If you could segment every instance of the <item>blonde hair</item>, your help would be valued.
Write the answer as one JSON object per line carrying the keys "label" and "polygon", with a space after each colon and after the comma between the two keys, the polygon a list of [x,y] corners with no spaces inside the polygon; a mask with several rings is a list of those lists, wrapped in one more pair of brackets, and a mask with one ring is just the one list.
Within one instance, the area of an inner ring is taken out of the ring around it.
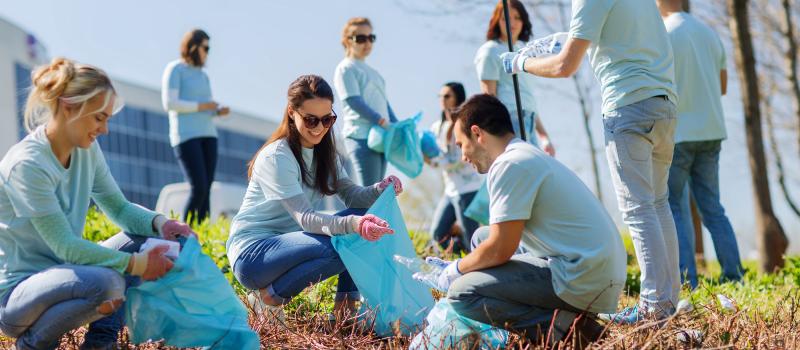
{"label": "blonde hair", "polygon": [[[75,118],[82,116],[86,102],[102,93],[106,93],[104,103],[98,111],[105,109],[116,94],[115,90],[107,74],[100,69],[93,66],[76,63],[71,60],[61,57],[57,57],[52,60],[50,64],[39,67],[31,75],[32,85],[28,96],[24,114],[25,129],[30,132],[40,125],[48,122],[58,113],[62,102],[67,105],[80,105],[80,109]],[[115,103],[115,112],[122,108],[121,103]]]}
{"label": "blonde hair", "polygon": [[341,42],[347,54],[349,47],[348,43],[350,42],[349,38],[353,35],[355,30],[354,27],[364,25],[368,26],[372,29],[372,25],[369,19],[365,17],[355,17],[348,20],[343,29],[342,34]]}

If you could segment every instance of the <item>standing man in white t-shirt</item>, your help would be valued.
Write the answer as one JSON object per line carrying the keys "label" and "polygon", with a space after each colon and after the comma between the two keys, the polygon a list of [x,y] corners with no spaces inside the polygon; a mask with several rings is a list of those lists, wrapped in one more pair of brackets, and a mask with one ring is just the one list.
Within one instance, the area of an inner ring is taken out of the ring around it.
{"label": "standing man in white t-shirt", "polygon": [[641,273],[641,287],[638,304],[615,314],[601,315],[601,318],[622,324],[634,324],[646,318],[664,320],[675,311],[680,290],[677,234],[668,201],[668,175],[673,156],[677,96],[675,91],[672,48],[654,0],[572,0],[572,14],[569,36],[560,52],[546,57],[526,57],[527,53],[509,53],[503,55],[505,71],[509,73],[525,72],[543,77],[568,77],[575,73],[587,52],[594,72],[601,85],[603,122],[605,131],[606,154],[622,218],[629,228]]}
{"label": "standing man in white t-shirt", "polygon": [[678,234],[681,278],[685,282],[689,282],[692,288],[696,288],[698,283],[694,253],[695,249],[694,234],[690,211],[687,187],[694,197],[701,214],[702,220],[711,235],[717,256],[722,268],[722,279],[737,281],[742,277],[742,269],[736,237],[731,224],[720,201],[719,180],[719,158],[722,140],[727,137],[720,97],[726,93],[727,83],[726,54],[720,39],[713,29],[682,10],[682,0],[658,0],[657,2],[673,47],[677,90],[679,101],[677,108],[678,120],[675,136],[675,143],[673,159],[669,174],[669,201]]}
{"label": "standing man in white t-shirt", "polygon": [[474,96],[465,102],[457,113],[454,128],[455,142],[461,148],[464,160],[472,164],[479,173],[486,173],[490,202],[490,226],[478,229],[473,236],[474,250],[463,258],[450,263],[429,257],[428,261],[445,267],[438,279],[438,289],[446,291],[448,300],[458,313],[468,318],[525,332],[528,337],[536,341],[540,335],[547,334],[557,309],[555,337],[564,336],[566,329],[559,329],[559,323],[569,326],[578,314],[585,314],[576,330],[583,341],[594,340],[598,325],[593,317],[596,313],[614,311],[626,280],[626,256],[618,230],[603,206],[579,178],[565,166],[536,147],[515,137],[510,115],[503,103],[493,96],[484,94]]}

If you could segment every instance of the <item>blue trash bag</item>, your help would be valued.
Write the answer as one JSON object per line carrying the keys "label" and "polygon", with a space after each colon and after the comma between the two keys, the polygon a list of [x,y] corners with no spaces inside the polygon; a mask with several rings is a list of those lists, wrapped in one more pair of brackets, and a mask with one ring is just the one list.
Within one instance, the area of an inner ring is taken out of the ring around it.
{"label": "blue trash bag", "polygon": [[429,158],[433,158],[438,156],[441,152],[439,147],[436,141],[436,137],[434,133],[430,131],[424,131],[422,134],[420,142],[421,142],[421,150],[424,155]]}
{"label": "blue trash bag", "polygon": [[[409,350],[457,349],[504,349],[510,336],[507,331],[484,323],[467,318],[458,314],[447,300],[443,298],[438,301],[426,318],[426,326],[423,331],[416,335],[409,346]],[[476,344],[479,340],[480,344]]]}
{"label": "blue trash bag", "polygon": [[393,325],[399,320],[396,330],[403,334],[409,335],[419,330],[422,326],[425,316],[434,304],[430,289],[414,280],[410,271],[394,261],[394,254],[408,257],[416,255],[396,199],[393,185],[385,190],[367,213],[375,215],[387,221],[395,233],[386,235],[374,242],[370,242],[355,234],[342,235],[331,238],[333,245],[359,290],[364,300],[361,313],[367,312],[369,323],[374,322],[374,330],[380,336],[390,336],[395,334]]}
{"label": "blue trash bag", "polygon": [[414,116],[391,125],[384,135],[384,155],[387,161],[407,176],[411,178],[417,177],[422,171],[424,160],[420,148],[420,141],[419,136],[416,130],[416,126],[421,118],[422,114],[421,111]]}
{"label": "blue trash bag", "polygon": [[482,225],[489,225],[489,214],[490,206],[488,190],[485,179],[483,184],[463,214],[469,218],[474,220]]}
{"label": "blue trash bag", "polygon": [[189,238],[185,243],[172,270],[161,278],[154,281],[147,281],[138,286],[129,288],[126,293],[125,309],[127,325],[133,342],[138,344],[148,341],[164,340],[166,345],[181,347],[205,347],[211,349],[259,349],[259,336],[248,325],[248,313],[225,277],[212,260],[201,252],[201,247],[195,238]]}
{"label": "blue trash bag", "polygon": [[384,141],[386,130],[382,127],[377,125],[373,125],[370,129],[368,134],[367,143],[368,148],[376,152],[380,153],[384,153]]}

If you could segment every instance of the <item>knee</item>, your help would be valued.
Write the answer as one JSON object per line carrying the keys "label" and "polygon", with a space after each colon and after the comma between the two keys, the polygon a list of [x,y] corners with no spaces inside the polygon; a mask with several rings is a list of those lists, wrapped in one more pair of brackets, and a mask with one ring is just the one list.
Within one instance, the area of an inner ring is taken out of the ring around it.
{"label": "knee", "polygon": [[110,315],[115,311],[123,304],[126,286],[126,283],[124,277],[115,271],[108,269],[104,269],[104,271],[98,275],[98,280],[97,291],[93,299],[97,305],[96,309],[99,314],[106,315]]}
{"label": "knee", "polygon": [[484,241],[489,237],[490,230],[488,226],[484,226],[475,230],[470,241],[471,247],[473,251],[476,248]]}

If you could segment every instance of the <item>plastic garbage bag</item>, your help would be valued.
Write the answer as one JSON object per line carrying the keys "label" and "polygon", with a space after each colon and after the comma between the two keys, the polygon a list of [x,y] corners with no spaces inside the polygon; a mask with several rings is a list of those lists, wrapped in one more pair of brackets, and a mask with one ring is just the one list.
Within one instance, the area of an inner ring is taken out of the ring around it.
{"label": "plastic garbage bag", "polygon": [[421,142],[421,150],[424,155],[429,158],[433,158],[438,156],[441,152],[438,145],[436,141],[436,137],[434,133],[430,131],[424,131],[422,134],[420,142]]}
{"label": "plastic garbage bag", "polygon": [[424,160],[420,149],[420,141],[419,136],[416,130],[416,126],[421,118],[422,114],[421,112],[410,118],[398,122],[391,125],[384,135],[384,155],[387,161],[410,178],[416,178],[421,172],[424,164]]}
{"label": "plastic garbage bag", "polygon": [[377,125],[373,125],[370,129],[368,134],[367,143],[368,148],[376,152],[384,153],[384,141],[386,130],[382,127]]}
{"label": "plastic garbage bag", "polygon": [[369,321],[374,321],[374,330],[380,336],[389,336],[394,334],[393,325],[399,320],[397,330],[405,334],[410,334],[420,329],[426,314],[433,307],[434,301],[429,289],[412,279],[412,273],[401,265],[395,263],[393,259],[394,255],[409,256],[416,256],[414,249],[397,202],[393,185],[384,192],[367,212],[386,220],[394,231],[394,234],[385,235],[375,242],[370,242],[355,234],[336,236],[332,237],[332,243],[363,297],[362,313],[367,310]]}
{"label": "plastic garbage bag", "polygon": [[489,225],[489,197],[488,190],[485,180],[484,183],[468,206],[464,213],[465,216],[474,220],[482,225]]}
{"label": "plastic garbage bag", "polygon": [[138,344],[148,341],[164,340],[166,345],[181,347],[206,347],[212,349],[258,349],[260,341],[256,333],[249,328],[247,311],[222,273],[210,258],[202,253],[198,241],[193,237],[186,240],[172,270],[158,280],[143,282],[141,285],[127,289],[125,309],[127,324],[133,342]]}
{"label": "plastic garbage bag", "polygon": [[501,349],[505,347],[508,341],[509,335],[507,331],[484,323],[467,318],[458,314],[446,299],[440,299],[427,316],[425,329],[414,337],[409,348],[411,350],[456,349]]}

